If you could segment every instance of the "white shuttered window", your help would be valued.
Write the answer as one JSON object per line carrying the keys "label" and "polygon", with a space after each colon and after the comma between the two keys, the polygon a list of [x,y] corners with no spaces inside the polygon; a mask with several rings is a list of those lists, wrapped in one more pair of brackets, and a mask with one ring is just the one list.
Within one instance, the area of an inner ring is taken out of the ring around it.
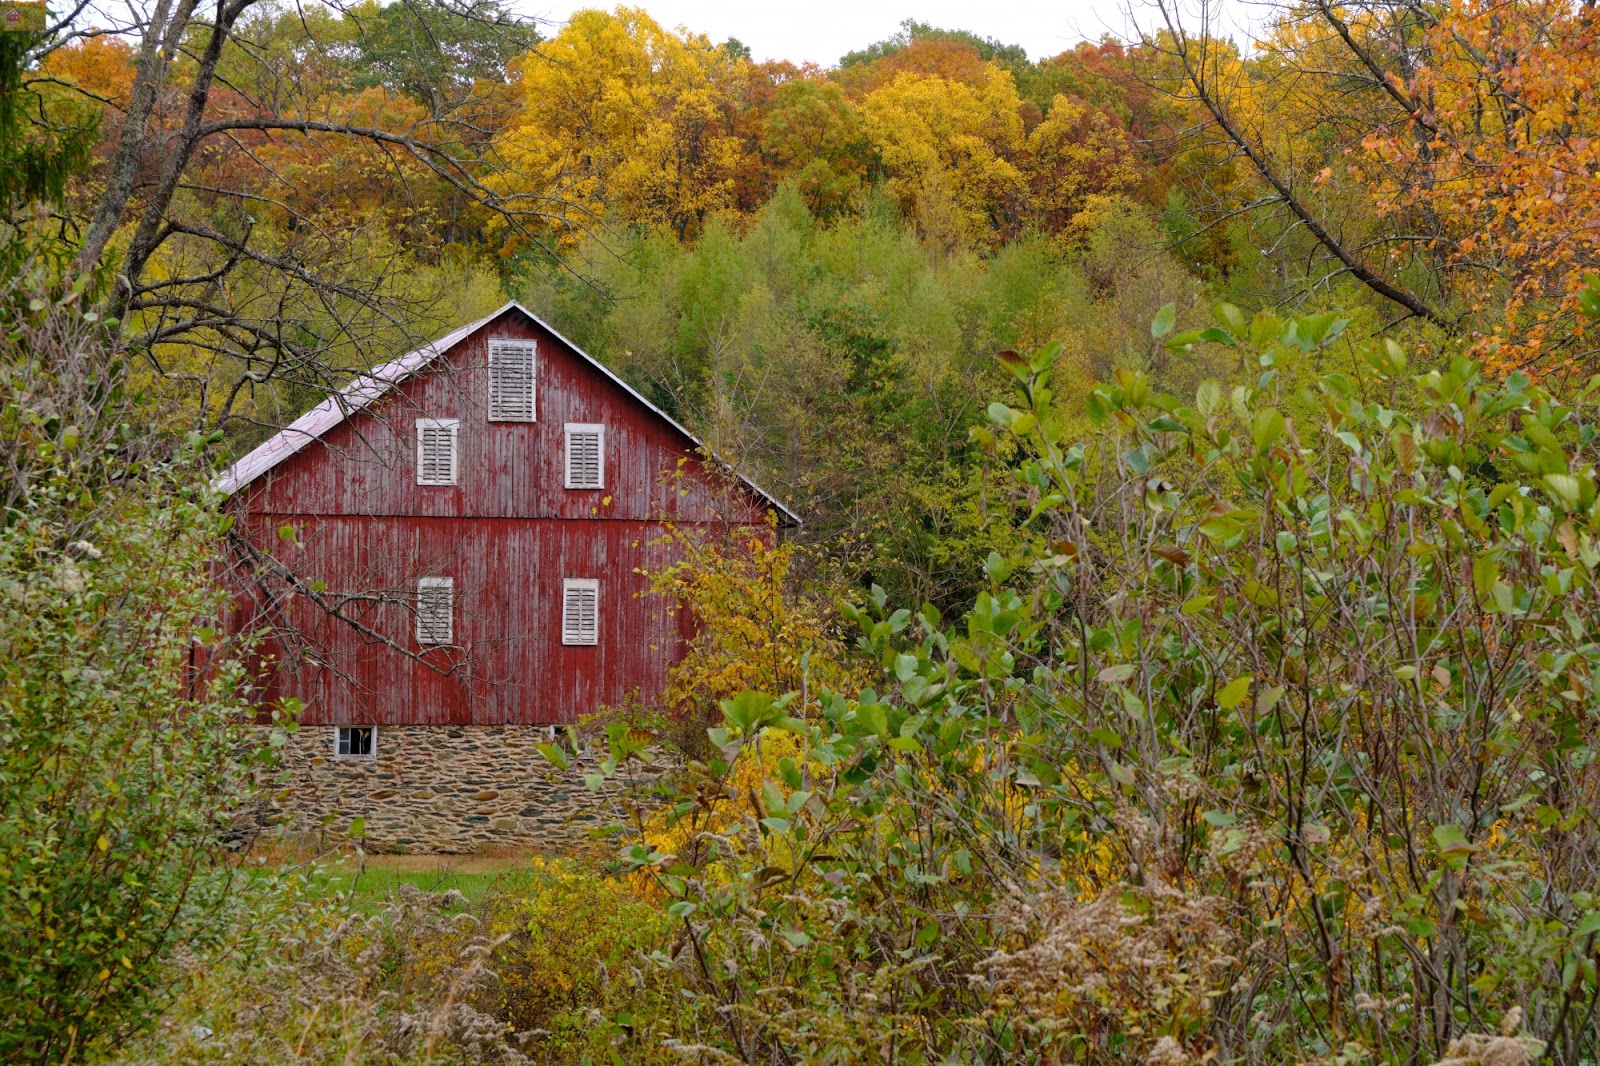
{"label": "white shuttered window", "polygon": [[494,421],[535,422],[535,384],[536,348],[532,341],[501,341],[490,341],[489,352],[489,420]]}
{"label": "white shuttered window", "polygon": [[422,485],[455,485],[458,477],[458,436],[459,422],[455,419],[417,419],[417,484]]}
{"label": "white shuttered window", "polygon": [[423,578],[418,581],[416,609],[416,638],[419,644],[432,645],[450,644],[453,639],[453,615],[454,599],[453,578]]}
{"label": "white shuttered window", "polygon": [[596,645],[598,641],[598,602],[599,582],[595,579],[571,579],[563,581],[563,608],[562,623],[563,643],[567,645]]}
{"label": "white shuttered window", "polygon": [[597,424],[576,424],[570,423],[565,426],[566,471],[565,480],[567,489],[600,489],[604,487],[603,457],[604,453],[604,426]]}

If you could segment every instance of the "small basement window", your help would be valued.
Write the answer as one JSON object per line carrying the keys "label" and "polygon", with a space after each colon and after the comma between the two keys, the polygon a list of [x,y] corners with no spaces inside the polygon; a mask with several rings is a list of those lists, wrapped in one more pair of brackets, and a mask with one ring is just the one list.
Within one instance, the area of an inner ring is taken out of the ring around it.
{"label": "small basement window", "polygon": [[342,726],[336,728],[336,757],[351,759],[375,759],[376,739],[376,726]]}
{"label": "small basement window", "polygon": [[416,614],[416,639],[419,644],[430,645],[450,644],[453,639],[453,578],[435,578],[421,578],[417,585]]}
{"label": "small basement window", "polygon": [[455,419],[417,419],[417,484],[422,485],[456,485],[458,478],[458,435],[459,421]]}
{"label": "small basement window", "polygon": [[535,385],[536,347],[531,341],[516,341],[499,340],[489,342],[489,420],[494,421],[535,422]]}
{"label": "small basement window", "polygon": [[604,487],[603,466],[604,436],[604,426],[597,424],[578,424],[570,423],[565,425],[566,470],[565,483],[567,489],[600,489]]}
{"label": "small basement window", "polygon": [[598,641],[598,595],[599,583],[597,579],[568,578],[563,583],[563,607],[562,624],[563,644],[568,645],[596,645]]}

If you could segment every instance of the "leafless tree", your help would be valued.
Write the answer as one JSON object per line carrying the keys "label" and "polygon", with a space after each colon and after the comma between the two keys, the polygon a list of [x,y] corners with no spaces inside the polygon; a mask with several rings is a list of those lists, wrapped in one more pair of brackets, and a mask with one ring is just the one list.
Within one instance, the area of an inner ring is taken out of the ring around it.
{"label": "leafless tree", "polygon": [[[103,277],[105,313],[121,322],[127,348],[169,382],[191,390],[197,402],[185,405],[201,429],[256,419],[270,427],[363,370],[417,344],[447,316],[449,293],[406,284],[418,260],[404,231],[369,240],[386,222],[353,222],[335,210],[308,210],[326,191],[306,193],[303,176],[275,162],[270,148],[297,146],[339,166],[353,159],[384,183],[381,199],[399,214],[423,201],[448,204],[452,219],[420,214],[411,224],[426,228],[435,244],[460,239],[469,216],[481,228],[487,220],[535,245],[558,228],[586,225],[555,188],[528,190],[528,182],[498,182],[494,106],[470,82],[430,87],[421,118],[379,122],[305,72],[342,45],[327,32],[371,15],[366,9],[283,0],[142,0],[112,3],[78,0],[35,43],[24,63],[24,86],[84,95],[104,114],[102,155],[72,201],[49,219],[49,228],[73,274]],[[133,82],[125,100],[107,99],[50,75],[40,64],[54,52],[108,35],[133,43]],[[486,0],[402,0],[413,32],[427,36],[444,20],[532,40],[528,24]],[[297,39],[291,49],[283,46],[285,25]]]}
{"label": "leafless tree", "polygon": [[[1292,24],[1291,44],[1262,45],[1279,84],[1268,94],[1259,83],[1263,54],[1241,63],[1237,44],[1221,29],[1214,0],[1187,7],[1178,0],[1152,0],[1156,24],[1141,32],[1142,44],[1160,59],[1167,75],[1161,87],[1203,115],[1201,124],[1188,132],[1188,147],[1208,148],[1253,173],[1263,188],[1242,204],[1216,210],[1219,219],[1266,213],[1273,217],[1277,235],[1269,253],[1279,257],[1294,250],[1283,245],[1301,233],[1310,238],[1305,272],[1318,287],[1347,275],[1400,311],[1400,318],[1418,318],[1453,332],[1459,321],[1439,302],[1438,258],[1427,254],[1440,236],[1440,226],[1424,218],[1398,217],[1379,225],[1369,212],[1350,212],[1348,200],[1329,201],[1318,189],[1332,171],[1377,125],[1412,123],[1419,108],[1404,93],[1408,67],[1422,60],[1411,51],[1419,8],[1409,0],[1386,0],[1360,5],[1363,22],[1387,45],[1381,64],[1376,49],[1353,34],[1340,9],[1318,0],[1299,8],[1273,7],[1273,16]],[[1292,95],[1303,105],[1308,98],[1321,104],[1292,114],[1271,105]],[[1246,90],[1261,98],[1254,110],[1236,106]],[[1415,276],[1425,277],[1431,296],[1416,285]]]}

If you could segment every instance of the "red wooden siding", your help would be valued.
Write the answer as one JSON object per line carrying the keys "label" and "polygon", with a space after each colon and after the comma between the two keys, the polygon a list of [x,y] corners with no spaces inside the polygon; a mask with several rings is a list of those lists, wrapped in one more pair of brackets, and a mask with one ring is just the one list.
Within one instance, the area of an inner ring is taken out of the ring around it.
{"label": "red wooden siding", "polygon": [[[265,650],[281,664],[264,679],[267,698],[299,697],[307,724],[556,724],[633,697],[650,700],[661,691],[669,664],[682,655],[685,620],[649,591],[640,568],[658,569],[676,558],[659,522],[753,526],[763,522],[768,503],[744,486],[721,492],[702,468],[692,440],[530,318],[513,308],[488,322],[385,398],[272,469],[238,494],[242,533],[345,612],[349,621],[332,617],[308,597],[254,593],[235,623],[241,627],[270,622],[300,633]],[[499,336],[535,339],[538,345],[536,423],[487,421],[487,340]],[[416,485],[415,419],[459,418],[459,483],[453,487]],[[454,641],[447,649],[416,644],[413,611],[418,578],[451,577],[455,588]],[[570,422],[604,424],[604,490],[565,489],[564,425]],[[565,577],[600,580],[599,644],[567,647],[561,640],[561,592]],[[283,526],[295,528],[295,542],[279,538]]]}
{"label": "red wooden siding", "polygon": [[[249,488],[249,511],[279,514],[334,514],[406,516],[660,520],[665,514],[689,522],[718,520],[725,503],[704,478],[692,441],[536,323],[511,310],[467,338],[429,368],[359,416],[346,420],[319,442],[284,462]],[[538,345],[536,423],[489,422],[487,416],[487,355],[489,338],[533,338]],[[460,418],[458,485],[418,486],[415,482],[415,421],[419,418]],[[605,490],[569,490],[564,487],[564,424],[605,424]],[[694,476],[685,479],[686,497],[667,493],[661,479],[685,456]],[[765,510],[751,492],[737,494],[738,521],[757,521]]]}

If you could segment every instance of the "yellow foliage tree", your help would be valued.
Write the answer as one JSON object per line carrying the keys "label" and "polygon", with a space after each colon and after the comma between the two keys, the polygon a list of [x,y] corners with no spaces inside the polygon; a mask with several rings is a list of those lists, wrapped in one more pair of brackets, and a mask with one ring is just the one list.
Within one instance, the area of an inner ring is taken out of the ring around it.
{"label": "yellow foliage tree", "polygon": [[500,193],[559,200],[591,222],[600,222],[613,208],[625,222],[669,225],[681,238],[695,232],[708,213],[729,206],[748,150],[733,130],[730,86],[735,60],[700,35],[682,35],[665,30],[640,9],[618,8],[614,14],[592,10],[576,13],[561,34],[511,65],[521,96],[521,110],[497,143],[509,173],[498,179]]}
{"label": "yellow foliage tree", "polygon": [[1048,231],[1060,231],[1082,210],[1090,195],[1132,194],[1142,181],[1126,131],[1114,125],[1103,111],[1091,111],[1082,104],[1057,93],[1047,117],[1028,134],[1026,170],[1030,189],[1032,213]]}
{"label": "yellow foliage tree", "polygon": [[649,575],[653,591],[668,598],[690,613],[695,629],[686,657],[673,668],[665,700],[671,710],[683,715],[712,714],[718,702],[748,690],[777,693],[825,688],[846,691],[866,683],[871,673],[850,657],[832,611],[800,591],[793,577],[797,550],[793,544],[778,542],[775,529],[731,529],[724,535],[703,535],[669,524],[666,535],[680,548],[680,561]]}
{"label": "yellow foliage tree", "polygon": [[888,174],[890,187],[908,211],[916,212],[926,228],[930,212],[947,203],[954,236],[985,244],[1004,234],[1016,218],[1027,184],[1015,161],[1025,143],[1020,100],[1010,73],[990,66],[986,80],[978,86],[918,73],[903,73],[866,96],[861,107],[866,131]]}

